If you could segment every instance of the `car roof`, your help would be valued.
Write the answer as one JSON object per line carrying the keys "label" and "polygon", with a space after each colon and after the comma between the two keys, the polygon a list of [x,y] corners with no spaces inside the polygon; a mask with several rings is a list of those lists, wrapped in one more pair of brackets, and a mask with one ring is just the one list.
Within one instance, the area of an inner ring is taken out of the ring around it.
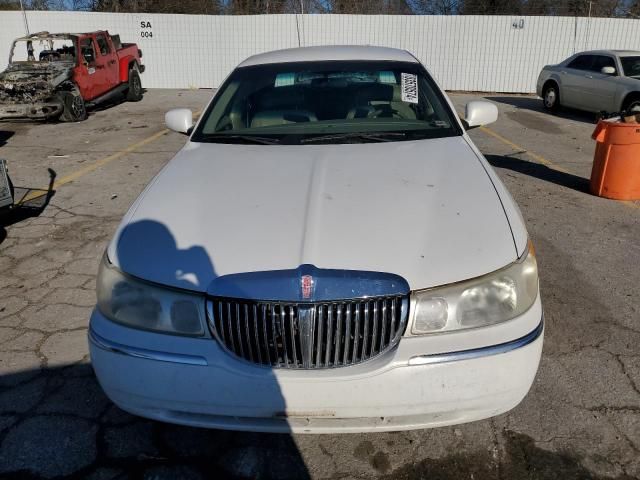
{"label": "car roof", "polygon": [[306,47],[277,50],[259,54],[250,57],[243,61],[238,67],[242,67],[266,64],[293,62],[316,61],[349,60],[368,60],[397,61],[418,63],[415,57],[405,50],[384,47],[364,46],[314,46],[312,47]]}
{"label": "car roof", "polygon": [[626,50],[617,50],[594,50],[581,52],[578,54],[593,54],[621,56],[621,57],[628,56],[636,56],[640,55],[640,51]]}

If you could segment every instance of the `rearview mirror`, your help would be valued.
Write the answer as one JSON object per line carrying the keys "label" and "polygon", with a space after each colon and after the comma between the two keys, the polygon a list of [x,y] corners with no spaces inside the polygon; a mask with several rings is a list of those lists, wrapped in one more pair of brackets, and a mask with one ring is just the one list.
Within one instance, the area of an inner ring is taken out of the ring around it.
{"label": "rearview mirror", "polygon": [[609,75],[613,75],[616,73],[616,69],[614,67],[608,66],[604,66],[606,67],[602,67],[601,72],[603,74]]}
{"label": "rearview mirror", "polygon": [[465,116],[464,120],[467,129],[489,124],[495,122],[498,117],[498,109],[496,105],[487,101],[475,100],[468,103],[465,108]]}
{"label": "rearview mirror", "polygon": [[190,134],[193,127],[193,114],[191,110],[186,108],[179,108],[177,109],[173,109],[165,113],[165,125],[171,130],[179,133]]}

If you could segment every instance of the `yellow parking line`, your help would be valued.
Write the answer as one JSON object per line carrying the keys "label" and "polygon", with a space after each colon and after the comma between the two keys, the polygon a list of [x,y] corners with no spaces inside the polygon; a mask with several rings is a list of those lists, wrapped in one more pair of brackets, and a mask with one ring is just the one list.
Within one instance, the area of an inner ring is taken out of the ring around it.
{"label": "yellow parking line", "polygon": [[[70,173],[62,177],[54,182],[52,187],[54,190],[83,176],[96,170],[101,167],[134,151],[156,140],[170,131],[168,129],[164,129],[155,134],[140,141],[126,148],[106,157],[99,159],[92,163]],[[41,191],[37,191],[29,194],[24,197],[21,202],[22,203],[35,199],[43,195]]]}
{"label": "yellow parking line", "polygon": [[[533,159],[537,162],[557,171],[564,173],[571,174],[570,171],[539,155],[526,149],[523,147],[513,142],[487,127],[480,127],[480,130],[488,135],[493,137],[517,151],[521,151]],[[640,205],[632,201],[620,201],[618,202],[630,208],[640,209]]]}
{"label": "yellow parking line", "polygon": [[[55,181],[52,187],[54,190],[83,176],[94,171],[103,166],[128,154],[132,153],[142,147],[160,138],[170,131],[169,129],[164,129],[109,156],[99,159],[94,162],[68,174]],[[20,201],[23,203],[42,196],[41,190],[27,195]],[[202,111],[198,111],[194,113],[194,120],[198,118]]]}
{"label": "yellow parking line", "polygon": [[519,145],[514,143],[496,132],[487,127],[480,127],[480,130],[489,135],[499,140],[509,146],[515,150],[522,151],[539,163],[552,168],[553,169],[565,173],[570,173],[569,171],[549,160],[524,148]]}
{"label": "yellow parking line", "polygon": [[53,188],[54,189],[71,182],[115,160],[135,151],[136,150],[154,141],[166,134],[170,130],[164,129],[151,136],[144,139],[126,148],[111,155],[98,160],[93,163],[62,177],[54,182]]}

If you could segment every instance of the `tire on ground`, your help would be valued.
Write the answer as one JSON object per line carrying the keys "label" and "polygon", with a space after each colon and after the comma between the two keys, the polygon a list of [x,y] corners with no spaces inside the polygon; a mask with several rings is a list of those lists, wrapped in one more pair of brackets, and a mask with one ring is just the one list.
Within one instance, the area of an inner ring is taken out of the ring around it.
{"label": "tire on ground", "polygon": [[544,108],[549,111],[557,111],[560,106],[560,97],[559,88],[555,82],[549,81],[551,82],[547,82],[543,88],[542,94],[543,104]]}
{"label": "tire on ground", "polygon": [[61,122],[76,122],[84,120],[88,117],[84,100],[78,92],[74,91],[64,91],[57,94],[63,106],[63,111],[59,119]]}
{"label": "tire on ground", "polygon": [[142,100],[143,94],[140,76],[138,72],[135,68],[129,69],[129,84],[126,95],[126,100],[132,102],[136,102]]}
{"label": "tire on ground", "polygon": [[629,112],[640,113],[640,93],[632,93],[626,97],[623,103],[621,110]]}

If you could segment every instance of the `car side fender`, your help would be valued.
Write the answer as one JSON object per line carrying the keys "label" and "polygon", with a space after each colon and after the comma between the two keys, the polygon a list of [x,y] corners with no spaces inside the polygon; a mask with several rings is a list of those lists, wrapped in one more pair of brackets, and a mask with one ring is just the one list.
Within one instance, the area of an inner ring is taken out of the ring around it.
{"label": "car side fender", "polygon": [[133,55],[127,55],[119,59],[119,79],[121,83],[128,82],[129,78],[128,76],[131,63],[137,66],[137,61]]}
{"label": "car side fender", "polygon": [[547,66],[541,71],[536,84],[536,92],[538,96],[542,97],[544,85],[550,80],[555,81],[560,87],[561,83],[559,72],[555,70],[556,66],[551,67]]}
{"label": "car side fender", "polygon": [[547,79],[546,78],[545,83],[549,80],[554,80],[560,87],[562,84],[561,76],[558,72],[554,71],[552,72],[551,72]]}
{"label": "car side fender", "polygon": [[615,99],[615,105],[618,106],[618,110],[622,110],[623,103],[629,94],[636,93],[640,92],[637,80],[628,78],[622,77],[616,90]]}

